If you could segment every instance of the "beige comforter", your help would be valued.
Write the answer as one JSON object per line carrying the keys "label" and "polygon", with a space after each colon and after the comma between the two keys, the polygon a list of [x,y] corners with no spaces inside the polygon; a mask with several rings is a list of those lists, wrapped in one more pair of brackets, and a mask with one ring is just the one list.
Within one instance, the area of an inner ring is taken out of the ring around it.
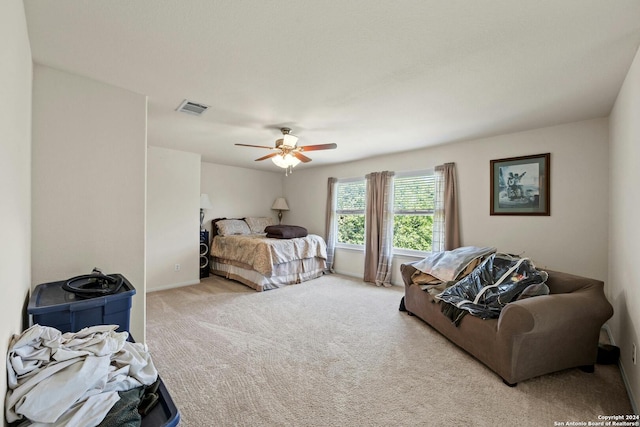
{"label": "beige comforter", "polygon": [[276,239],[268,238],[263,235],[247,235],[215,236],[212,243],[211,255],[222,260],[228,260],[248,265],[261,274],[268,277],[273,275],[274,267],[279,264],[285,263],[295,260],[318,257],[323,259],[327,258],[326,245],[323,239],[317,235],[310,234],[303,238],[285,239]]}

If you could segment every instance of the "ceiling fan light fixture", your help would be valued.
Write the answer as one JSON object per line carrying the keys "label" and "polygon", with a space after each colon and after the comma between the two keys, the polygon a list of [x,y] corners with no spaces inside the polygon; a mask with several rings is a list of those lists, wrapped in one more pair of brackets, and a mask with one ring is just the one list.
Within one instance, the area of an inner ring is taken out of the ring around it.
{"label": "ceiling fan light fixture", "polygon": [[281,168],[285,169],[285,175],[288,176],[293,172],[293,168],[301,162],[298,158],[289,153],[284,154],[279,154],[271,158],[274,164]]}
{"label": "ceiling fan light fixture", "polygon": [[279,154],[271,158],[273,163],[279,167],[286,169],[294,167],[300,163],[299,159],[289,153],[285,155]]}
{"label": "ceiling fan light fixture", "polygon": [[282,138],[277,139],[275,143],[275,147],[237,143],[234,145],[248,147],[263,148],[277,151],[254,160],[261,161],[271,158],[273,163],[277,166],[286,170],[286,176],[291,174],[295,166],[302,162],[307,163],[313,160],[302,153],[308,151],[326,150],[338,148],[335,143],[314,145],[297,146],[298,137],[290,133],[291,128],[281,128]]}

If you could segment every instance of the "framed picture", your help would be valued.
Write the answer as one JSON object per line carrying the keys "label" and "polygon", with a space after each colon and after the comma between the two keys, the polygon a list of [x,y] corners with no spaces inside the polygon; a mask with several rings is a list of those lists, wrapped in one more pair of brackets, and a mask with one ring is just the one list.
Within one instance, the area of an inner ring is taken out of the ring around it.
{"label": "framed picture", "polygon": [[499,159],[490,161],[491,174],[490,215],[531,215],[550,216],[550,153],[543,154]]}

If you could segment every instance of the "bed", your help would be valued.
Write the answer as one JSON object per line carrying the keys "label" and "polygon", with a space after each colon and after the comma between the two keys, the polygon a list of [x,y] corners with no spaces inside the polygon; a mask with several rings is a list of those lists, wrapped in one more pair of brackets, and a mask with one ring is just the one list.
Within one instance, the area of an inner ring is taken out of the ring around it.
{"label": "bed", "polygon": [[300,283],[322,276],[326,268],[326,244],[322,237],[314,234],[306,234],[302,237],[288,238],[268,238],[265,229],[272,224],[272,217],[256,218],[249,217],[242,219],[216,219],[212,221],[211,268],[212,273],[244,284],[258,291],[270,290],[287,285]]}

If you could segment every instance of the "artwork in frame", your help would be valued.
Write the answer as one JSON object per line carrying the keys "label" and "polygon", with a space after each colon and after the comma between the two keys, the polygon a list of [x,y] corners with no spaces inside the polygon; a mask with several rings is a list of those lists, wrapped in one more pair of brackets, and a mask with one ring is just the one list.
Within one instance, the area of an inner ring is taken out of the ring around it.
{"label": "artwork in frame", "polygon": [[550,153],[500,159],[490,161],[491,176],[490,215],[531,215],[550,216]]}

